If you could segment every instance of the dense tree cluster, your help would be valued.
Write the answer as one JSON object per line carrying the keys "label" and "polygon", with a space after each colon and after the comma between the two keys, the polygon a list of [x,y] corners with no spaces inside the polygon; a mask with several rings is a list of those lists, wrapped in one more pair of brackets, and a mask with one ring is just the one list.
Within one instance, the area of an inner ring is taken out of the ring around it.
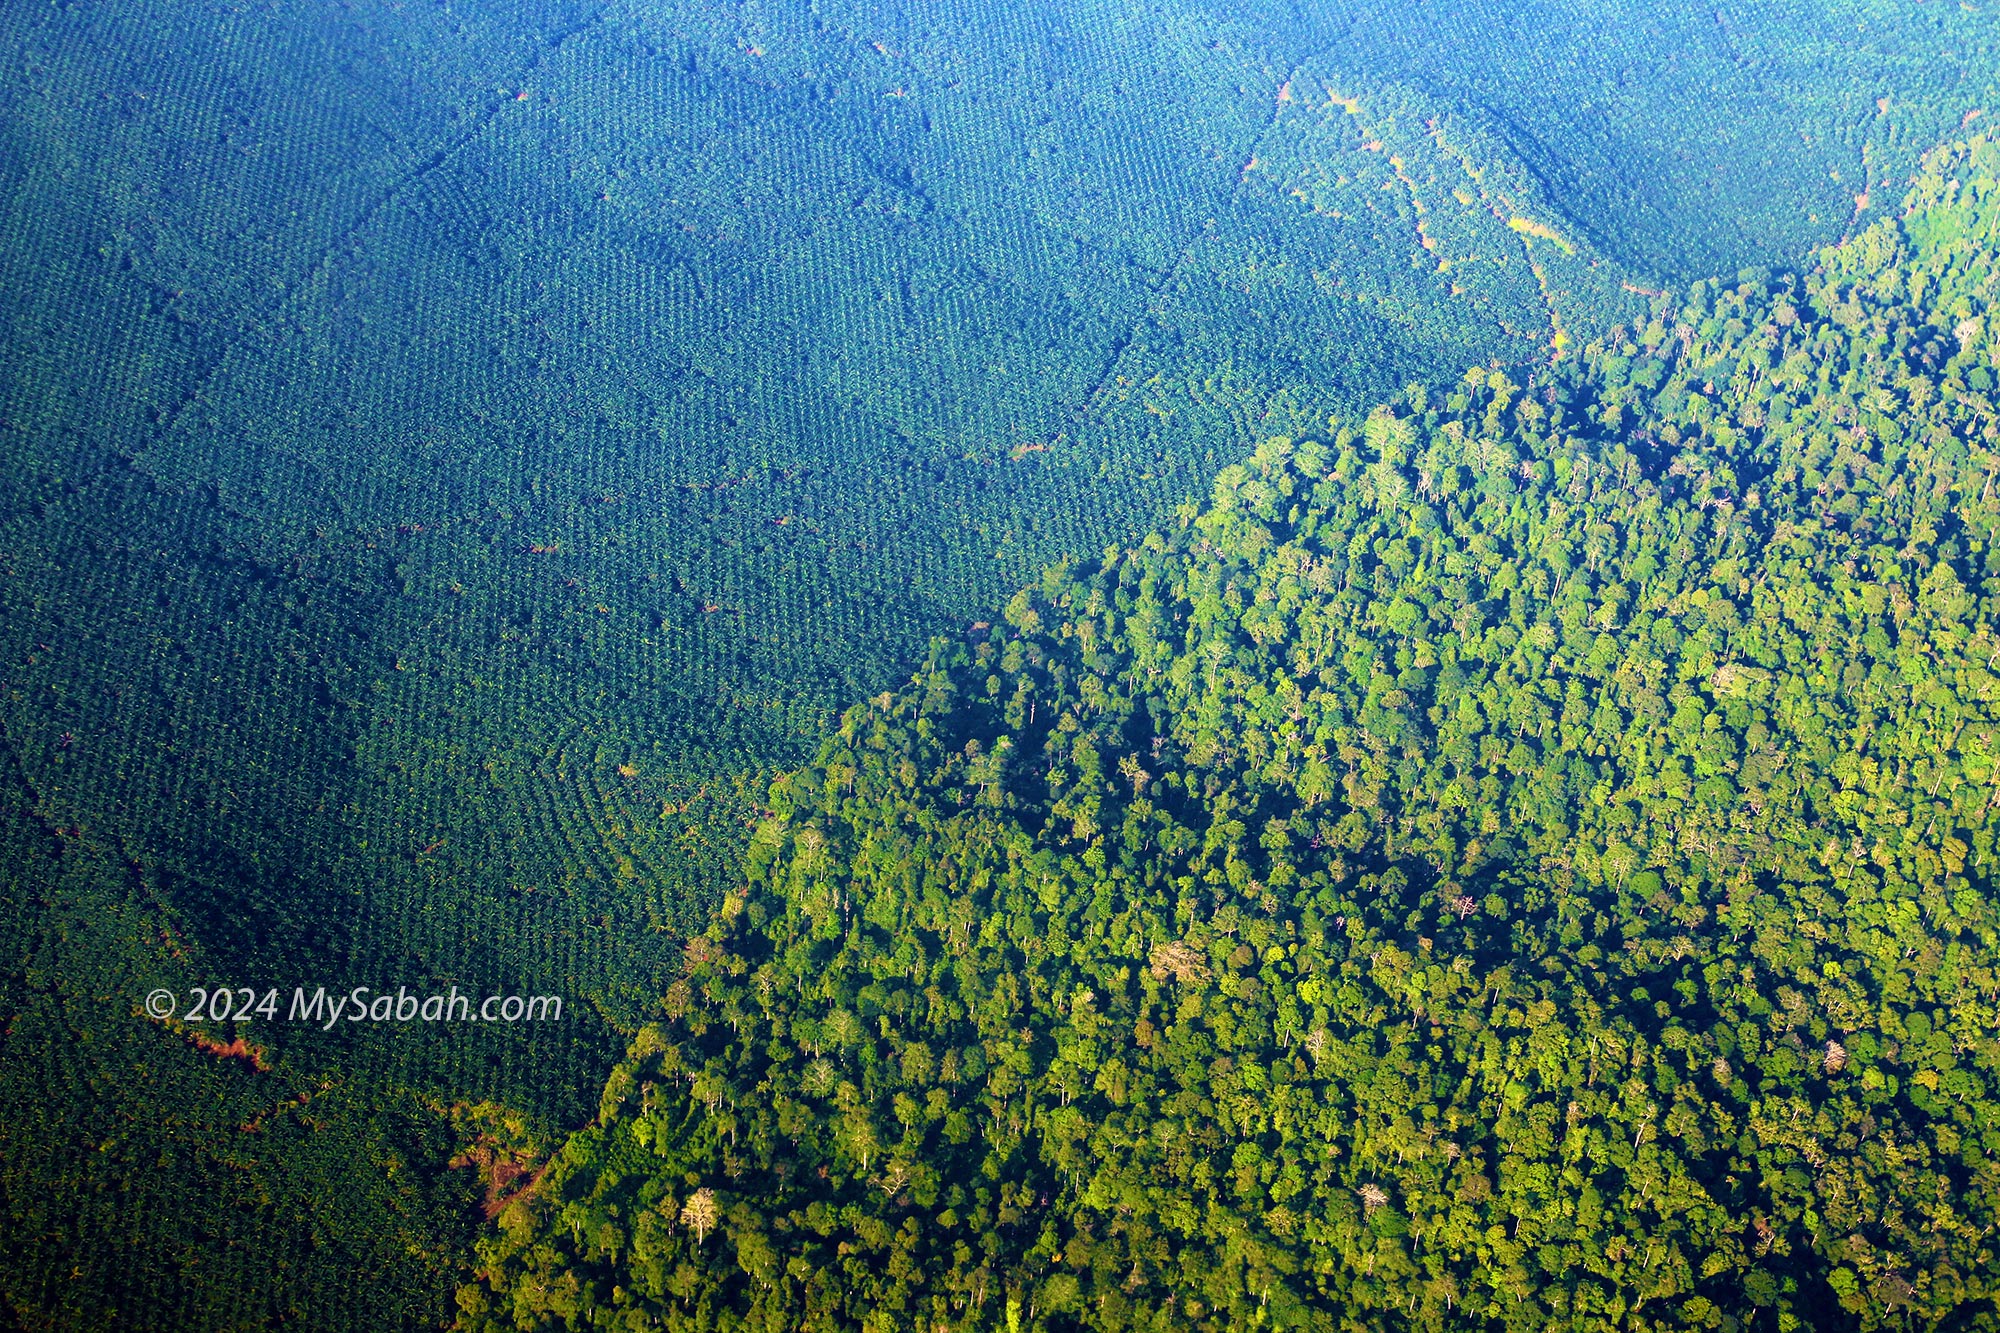
{"label": "dense tree cluster", "polygon": [[1881,222],[1798,278],[1751,275],[1655,301],[1652,321],[1529,377],[1479,370],[1311,441],[1269,440],[1166,532],[1048,575],[965,641],[939,642],[908,688],[852,708],[815,763],[776,784],[746,875],[604,1092],[601,1116],[503,1216],[461,1301],[465,1329],[1897,1328],[1993,1317],[2000,1172],[2000,919],[1992,890],[2000,725],[1997,364],[1987,296],[2000,267],[2000,152],[1978,140],[1933,155],[1902,217]]}

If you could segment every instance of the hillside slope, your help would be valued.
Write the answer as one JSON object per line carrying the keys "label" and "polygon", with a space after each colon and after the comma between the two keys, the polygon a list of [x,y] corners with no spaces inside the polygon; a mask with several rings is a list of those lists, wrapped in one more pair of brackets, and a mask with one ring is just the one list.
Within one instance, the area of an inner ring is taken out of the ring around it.
{"label": "hillside slope", "polygon": [[573,1138],[539,1191],[508,1208],[462,1301],[465,1329],[593,1327],[1016,1329],[1925,1327],[1992,1316],[2000,1145],[2000,907],[1991,891],[2000,739],[1995,371],[1987,298],[2000,256],[2000,149],[1981,139],[1932,154],[1906,206],[1797,278],[1705,284],[1655,303],[1650,320],[1526,381],[1477,370],[1439,402],[1417,392],[1317,441],[1270,440],[1218,479],[1211,502],[1134,546],[1049,572],[994,624],[937,644],[909,686],[853,708],[815,762],[775,785],[746,875],[604,1092],[599,1123]]}

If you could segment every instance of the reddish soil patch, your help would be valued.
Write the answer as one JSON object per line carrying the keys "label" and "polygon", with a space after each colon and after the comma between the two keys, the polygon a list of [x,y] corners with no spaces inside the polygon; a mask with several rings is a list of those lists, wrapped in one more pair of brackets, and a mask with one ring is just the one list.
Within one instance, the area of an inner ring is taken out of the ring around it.
{"label": "reddish soil patch", "polygon": [[218,1058],[242,1060],[258,1072],[269,1072],[272,1067],[263,1048],[252,1046],[240,1035],[226,1044],[197,1031],[189,1034],[191,1041],[197,1048]]}

